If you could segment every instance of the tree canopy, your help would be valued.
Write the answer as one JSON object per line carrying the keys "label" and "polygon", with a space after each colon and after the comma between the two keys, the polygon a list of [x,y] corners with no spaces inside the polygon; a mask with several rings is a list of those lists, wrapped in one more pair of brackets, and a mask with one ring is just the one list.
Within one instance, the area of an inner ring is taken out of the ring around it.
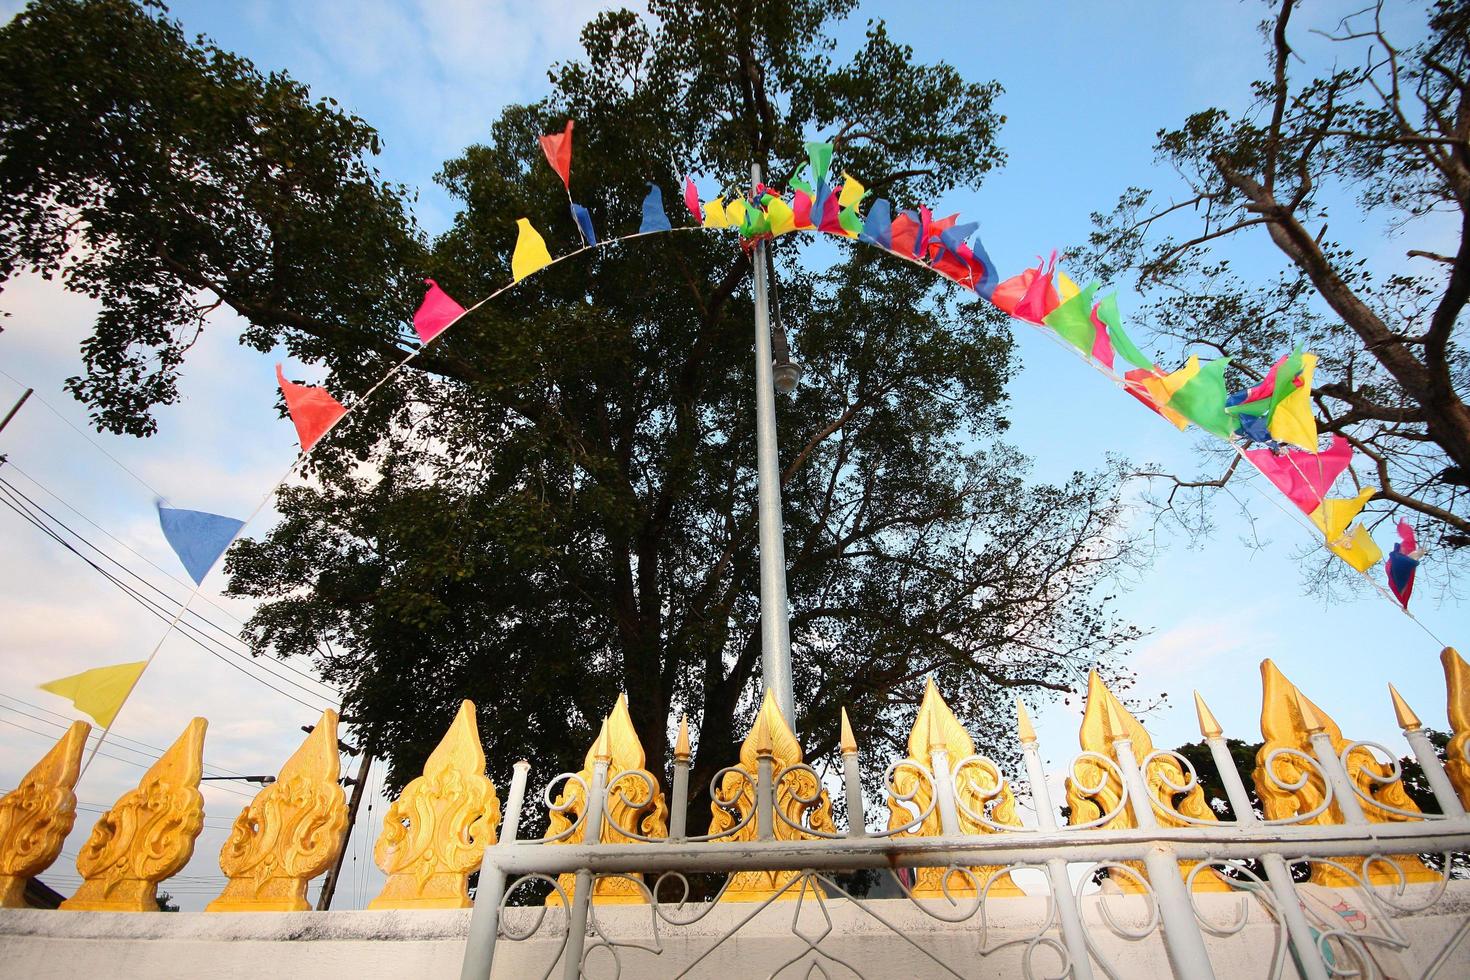
{"label": "tree canopy", "polygon": [[[1353,471],[1360,484],[1379,488],[1366,516],[1370,528],[1403,516],[1419,527],[1421,542],[1437,553],[1430,575],[1463,561],[1470,544],[1470,359],[1461,336],[1470,289],[1470,4],[1453,0],[1390,9],[1380,2],[1335,23],[1299,24],[1297,0],[1274,0],[1262,30],[1265,45],[1263,72],[1242,112],[1206,107],[1158,134],[1157,157],[1179,180],[1158,189],[1130,188],[1112,212],[1095,216],[1097,229],[1082,256],[1097,274],[1116,281],[1131,273],[1145,302],[1138,318],[1153,325],[1165,346],[1231,358],[1231,372],[1241,387],[1259,382],[1275,359],[1301,343],[1320,357],[1312,396],[1321,431],[1346,437],[1358,455]],[[1220,458],[1223,474],[1189,479],[1160,473],[1175,503],[1181,489],[1207,493],[1239,477],[1238,456]],[[1404,261],[1382,261],[1385,234]],[[1261,256],[1276,256],[1275,271],[1262,271]],[[1422,32],[1409,23],[1411,13],[1423,13]]]}
{"label": "tree canopy", "polygon": [[[266,74],[205,40],[191,44],[166,14],[118,0],[37,0],[0,32],[0,274],[37,270],[99,300],[102,310],[71,388],[103,429],[149,435],[153,407],[174,400],[190,344],[219,304],[249,321],[241,342],[326,366],[328,387],[344,397],[367,390],[417,345],[407,324],[426,274],[465,301],[508,282],[516,219],[528,216],[558,254],[578,243],[559,180],[542,161],[537,138],[576,118],[572,192],[602,232],[633,227],[648,181],[671,193],[685,172],[740,187],[753,160],[780,181],[813,136],[833,138],[845,168],[905,206],[978,184],[1002,160],[995,83],[968,82],[947,64],[921,65],[877,23],[841,63],[830,28],[854,6],[849,0],[649,2],[647,14],[604,12],[582,30],[583,58],[551,67],[545,100],[504,108],[481,143],[446,163],[438,178],[462,206],[450,230],[431,241],[413,223],[408,189],[384,182],[370,164],[378,134],[282,73]],[[309,478],[279,494],[280,525],[231,550],[231,591],[263,600],[246,633],[258,651],[311,659],[389,760],[395,785],[413,776],[462,698],[473,698],[499,779],[517,757],[530,758],[542,778],[579,761],[620,689],[652,760],[662,760],[673,718],[687,710],[697,741],[695,788],[729,762],[760,692],[750,260],[732,239],[680,233],[620,245],[548,269],[464,320],[382,388],[314,453]],[[1011,698],[1069,691],[1092,664],[1112,673],[1131,630],[1106,612],[1108,572],[1128,555],[1114,473],[1079,473],[1056,487],[1028,481],[1026,459],[1005,443],[1005,383],[1017,367],[1007,324],[964,292],[902,262],[845,246],[831,263],[786,238],[776,245],[780,307],[806,376],[778,409],[799,727],[810,756],[834,749],[842,704],[869,746],[901,746],[928,673],[968,722],[1009,715]]]}

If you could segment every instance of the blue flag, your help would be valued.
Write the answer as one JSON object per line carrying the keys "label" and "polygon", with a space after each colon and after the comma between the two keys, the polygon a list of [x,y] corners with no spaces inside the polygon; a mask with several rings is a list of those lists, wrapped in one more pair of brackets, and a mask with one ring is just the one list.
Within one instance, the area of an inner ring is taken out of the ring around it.
{"label": "blue flag", "polygon": [[873,202],[865,219],[864,229],[859,236],[860,240],[877,245],[887,250],[892,250],[891,214],[890,205],[886,199],[878,199]]}
{"label": "blue flag", "polygon": [[157,507],[163,534],[196,584],[201,584],[203,579],[234,539],[244,525],[243,521],[204,512],[164,507],[160,502]]}
{"label": "blue flag", "polygon": [[597,244],[597,239],[588,210],[583,206],[573,203],[571,208],[574,219],[581,232],[586,245],[592,246]]}
{"label": "blue flag", "polygon": [[639,233],[644,233],[671,230],[671,224],[665,213],[663,205],[661,191],[655,184],[648,183],[649,192],[642,205],[642,221],[640,226]]}

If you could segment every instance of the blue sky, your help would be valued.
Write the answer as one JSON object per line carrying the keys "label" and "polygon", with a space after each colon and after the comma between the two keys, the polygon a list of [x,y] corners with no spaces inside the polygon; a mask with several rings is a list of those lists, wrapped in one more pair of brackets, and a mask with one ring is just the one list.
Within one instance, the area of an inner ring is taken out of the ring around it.
{"label": "blue sky", "polygon": [[[1154,133],[1207,105],[1241,108],[1262,60],[1255,25],[1263,8],[1233,0],[1054,5],[869,3],[839,32],[844,44],[856,44],[868,17],[881,17],[921,62],[950,61],[969,79],[1002,81],[1006,165],[979,190],[935,203],[979,220],[986,247],[1007,275],[1042,253],[1083,240],[1093,211],[1106,210],[1129,184],[1169,185],[1152,158]],[[1392,680],[1429,724],[1445,725],[1437,642],[1374,593],[1328,605],[1307,596],[1295,553],[1306,543],[1301,529],[1249,488],[1242,493],[1268,546],[1251,550],[1241,540],[1251,530],[1225,497],[1213,501],[1219,532],[1196,548],[1175,542],[1117,603],[1117,612],[1152,630],[1133,655],[1140,698],[1169,693],[1169,705],[1144,719],[1160,745],[1197,739],[1189,691],[1202,689],[1229,735],[1258,739],[1259,661],[1269,655],[1354,737],[1379,739],[1401,750],[1384,686]],[[325,0],[318,2],[186,0],[172,6],[188,32],[205,33],[266,69],[283,68],[379,127],[386,148],[378,163],[388,177],[421,189],[416,215],[431,233],[449,226],[454,205],[431,181],[441,162],[487,134],[502,105],[546,94],[545,65],[576,54],[576,31],[600,4],[570,0],[533,4],[430,0]],[[183,402],[160,412],[161,434],[147,441],[78,434],[46,406],[33,401],[0,438],[30,492],[29,476],[76,507],[147,561],[175,570],[152,515],[153,487],[179,505],[231,514],[249,513],[292,462],[295,434],[273,414],[272,359],[238,348],[239,323],[223,315],[203,337],[183,382]],[[0,572],[0,691],[64,714],[69,706],[34,689],[37,682],[87,667],[145,657],[161,632],[158,624],[8,511],[0,511],[7,559]],[[1109,452],[1192,471],[1201,461],[1194,437],[1174,431],[1036,331],[1017,326],[1023,370],[1012,386],[1012,438],[1048,480],[1101,464]],[[196,712],[211,719],[206,761],[239,772],[275,772],[313,712],[241,679],[240,674],[173,638],[118,725],[120,735],[164,746]],[[61,391],[93,314],[90,304],[37,280],[8,285],[0,307],[13,314],[0,337],[0,368],[38,393],[73,424],[85,428],[85,413]],[[211,787],[208,826],[180,892],[190,904],[207,900],[224,827],[243,798]],[[370,844],[382,815],[379,802],[351,855],[343,906],[361,905],[372,893]],[[1452,645],[1466,632],[1466,608],[1424,591],[1414,608],[1425,625]],[[46,743],[10,724],[0,738],[0,786],[11,786]],[[1075,703],[1042,711],[1037,721],[1050,761],[1061,764],[1076,741]],[[85,803],[109,804],[142,770],[104,758],[78,792]],[[1404,252],[1374,225],[1339,216],[1334,230],[1386,264]],[[1328,28],[1353,5],[1310,4],[1302,19]],[[1244,258],[1267,270],[1273,258],[1262,235]],[[220,598],[217,572],[203,594],[243,618],[249,609]],[[0,404],[9,406],[20,387],[0,374]],[[84,814],[66,852],[73,856],[91,823]],[[2,711],[0,716],[43,731],[46,724]],[[98,446],[122,460],[143,482],[111,463]],[[1299,28],[1296,39],[1310,55],[1316,42]]]}

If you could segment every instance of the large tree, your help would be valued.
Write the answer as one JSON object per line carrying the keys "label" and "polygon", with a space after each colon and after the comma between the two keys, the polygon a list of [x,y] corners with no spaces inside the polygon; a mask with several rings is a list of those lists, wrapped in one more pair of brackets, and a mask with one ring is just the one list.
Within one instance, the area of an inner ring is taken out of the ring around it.
{"label": "large tree", "polygon": [[[527,215],[559,254],[578,244],[558,178],[546,167],[535,137],[577,119],[572,190],[604,235],[632,229],[649,180],[671,192],[685,171],[742,184],[751,162],[782,175],[814,135],[836,136],[843,166],[906,206],[979,181],[999,162],[995,84],[968,83],[947,65],[920,66],[875,23],[848,63],[837,65],[830,26],[853,6],[846,0],[651,2],[647,14],[603,13],[583,29],[584,59],[552,67],[545,101],[505,109],[481,144],[446,164],[438,179],[462,204],[452,229],[430,243],[414,226],[403,189],[382,183],[368,162],[378,136],[282,74],[266,75],[206,42],[190,44],[167,18],[119,0],[40,0],[0,33],[0,273],[37,269],[102,302],[74,389],[102,428],[147,435],[153,406],[168,402],[208,309],[223,303],[250,322],[243,342],[326,366],[328,387],[346,398],[365,391],[415,348],[405,321],[425,273],[466,301],[507,283],[516,219]],[[623,689],[651,759],[663,760],[672,717],[687,710],[699,744],[694,786],[730,761],[758,692],[760,643],[754,487],[752,319],[749,258],[730,238],[686,233],[639,240],[552,267],[470,316],[391,379],[314,454],[310,480],[279,495],[280,525],[230,554],[231,590],[264,600],[247,631],[258,650],[312,659],[390,759],[394,784],[413,776],[461,697],[475,699],[497,774],[524,755],[544,774],[578,764],[614,694]],[[901,746],[925,675],[933,673],[964,718],[994,736],[1014,694],[1043,697],[1071,689],[1086,665],[1110,666],[1130,631],[1108,618],[1102,593],[1110,565],[1125,554],[1113,475],[1079,473],[1060,487],[1028,484],[1026,460],[1003,443],[1005,384],[1015,367],[1008,328],[966,293],[870,250],[810,251],[783,238],[777,249],[779,303],[807,375],[779,412],[798,713],[809,754],[833,749],[841,704],[873,748]]]}
{"label": "large tree", "polygon": [[[1470,4],[1456,0],[1387,9],[1381,1],[1337,23],[1298,24],[1298,0],[1275,0],[1261,30],[1265,43],[1263,72],[1244,111],[1204,108],[1158,136],[1157,154],[1179,180],[1156,190],[1131,188],[1111,213],[1097,216],[1098,228],[1082,258],[1104,278],[1133,277],[1145,301],[1138,317],[1155,328],[1169,357],[1188,351],[1228,357],[1242,385],[1258,382],[1274,359],[1300,341],[1320,356],[1312,395],[1321,430],[1344,436],[1357,451],[1356,478],[1379,489],[1367,515],[1371,526],[1404,516],[1418,525],[1422,543],[1456,563],[1470,552],[1470,361],[1461,334],[1470,293]],[[1207,493],[1238,479],[1245,468],[1228,454],[1214,471],[1200,477],[1162,476],[1170,492],[1159,499],[1178,504],[1180,488]],[[1175,508],[1190,523],[1205,511]],[[1399,261],[1382,258],[1386,235]],[[1400,22],[1391,31],[1384,19],[1391,13]]]}

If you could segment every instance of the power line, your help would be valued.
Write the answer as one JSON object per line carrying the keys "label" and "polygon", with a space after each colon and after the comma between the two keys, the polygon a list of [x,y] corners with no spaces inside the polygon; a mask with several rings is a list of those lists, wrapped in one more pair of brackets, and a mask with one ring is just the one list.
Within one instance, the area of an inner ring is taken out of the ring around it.
{"label": "power line", "polygon": [[[6,491],[15,496],[9,498],[13,504],[17,496],[29,508],[34,510],[130,577],[136,580],[170,604],[169,612],[173,611],[179,601],[131,569],[57,518],[12,484],[0,476],[0,499],[6,495]],[[340,695],[321,680],[282,661],[262,661],[248,654],[249,646],[234,633],[211,621],[198,612],[192,612],[194,616],[229,640],[246,650],[246,655],[230,650],[235,656],[248,657],[249,662],[274,678],[315,696],[323,697],[322,693],[265,668],[267,663],[275,664],[328,690],[330,694],[340,702]],[[52,528],[42,527],[52,538],[65,545],[99,571],[103,571],[65,542]],[[180,623],[180,629],[198,629],[194,626]],[[41,526],[43,522],[31,515],[32,523]]]}
{"label": "power line", "polygon": [[[149,490],[157,497],[167,499],[164,495],[100,444],[95,441],[83,430],[79,428],[40,394],[32,395],[55,416],[140,484]],[[19,386],[26,387],[23,383],[1,368],[0,374]]]}
{"label": "power line", "polygon": [[[159,619],[169,623],[174,619],[161,604],[148,598],[83,554],[10,495],[12,489],[7,484],[0,487],[0,501],[34,526],[75,555]],[[322,711],[322,707],[305,701],[265,680],[261,674],[257,674],[234,662],[233,657],[260,669],[261,662],[225,647],[226,656],[215,649],[213,640],[192,625],[180,622],[178,626],[180,634],[212,656],[279,694],[313,711]],[[265,676],[291,684],[309,695],[325,700],[325,696],[293,681],[262,669]]]}
{"label": "power line", "polygon": [[[96,521],[17,465],[13,459],[7,459],[7,465],[38,489],[109,538],[119,546],[176,584],[187,589],[193,588],[175,574],[158,565],[117,537]],[[225,617],[242,626],[244,622],[227,608],[205,597],[201,597],[209,605]],[[285,661],[279,661],[280,665],[329,688],[335,696],[341,696],[325,682],[311,674],[298,670]],[[191,610],[189,614],[206,622],[210,622],[201,614]],[[315,646],[322,653],[330,655],[330,650],[325,649],[319,641]],[[222,632],[227,632],[223,628],[210,624]]]}

